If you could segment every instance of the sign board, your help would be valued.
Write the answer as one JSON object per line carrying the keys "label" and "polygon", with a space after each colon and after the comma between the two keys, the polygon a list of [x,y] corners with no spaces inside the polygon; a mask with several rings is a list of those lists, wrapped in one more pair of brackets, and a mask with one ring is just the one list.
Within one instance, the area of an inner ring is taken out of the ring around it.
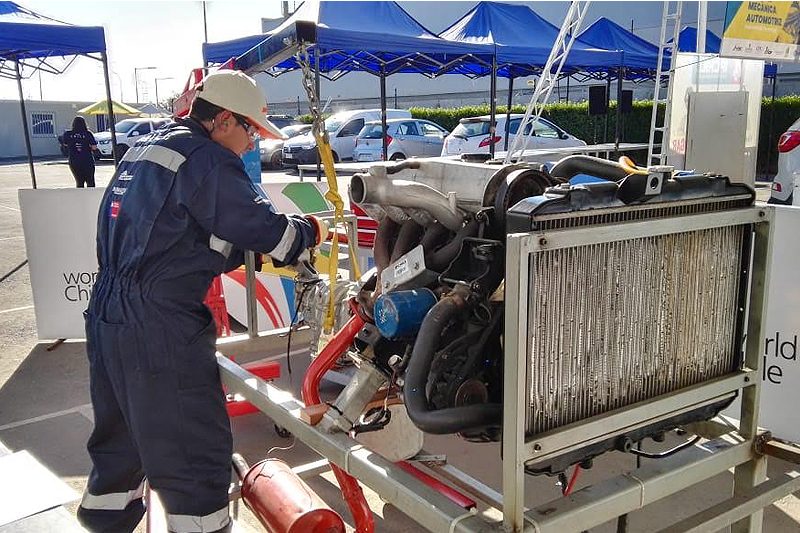
{"label": "sign board", "polygon": [[800,5],[795,2],[780,1],[764,2],[749,2],[727,2],[720,56],[759,59],[771,61],[798,61],[800,56]]}
{"label": "sign board", "polygon": [[762,382],[759,425],[768,429],[777,437],[800,443],[800,427],[796,411],[800,401],[800,285],[797,274],[797,265],[800,260],[800,242],[797,238],[797,229],[800,225],[800,208],[791,206],[775,206],[772,265],[770,272],[765,336],[766,340],[761,366]]}
{"label": "sign board", "polygon": [[24,189],[19,191],[19,199],[32,288],[38,335],[40,339],[80,338],[85,337],[83,312],[87,307],[97,273],[96,244],[97,213],[104,192],[104,188],[68,189]]}
{"label": "sign board", "polygon": [[[100,188],[71,189],[53,189],[19,190],[19,198],[32,286],[38,335],[39,339],[81,338],[85,337],[83,312],[87,307],[97,273],[96,246],[97,214],[104,190]],[[259,324],[263,330],[285,327],[290,321],[294,304],[294,288],[291,279],[275,273],[258,273],[258,300]],[[277,212],[296,213],[308,213],[331,210],[332,206],[323,198],[328,186],[324,183],[300,183],[295,182],[257,185]],[[225,294],[230,314],[246,325],[246,302],[242,283],[244,278],[233,273],[224,280]],[[369,267],[371,250],[360,250],[359,257],[363,269]]]}

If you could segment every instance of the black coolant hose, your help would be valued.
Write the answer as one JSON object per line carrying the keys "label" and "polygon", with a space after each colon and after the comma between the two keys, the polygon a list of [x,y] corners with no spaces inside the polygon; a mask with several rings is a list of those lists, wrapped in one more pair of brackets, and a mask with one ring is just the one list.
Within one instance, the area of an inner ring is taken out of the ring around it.
{"label": "black coolant hose", "polygon": [[419,243],[425,228],[418,224],[413,220],[409,219],[402,224],[398,233],[390,258],[390,264],[394,262],[415,247]]}
{"label": "black coolant hose", "polygon": [[438,249],[429,251],[425,249],[425,257],[426,267],[437,272],[443,272],[456,257],[461,249],[462,244],[465,238],[477,236],[480,224],[477,219],[473,217],[458,231],[452,239]]}
{"label": "black coolant hose", "polygon": [[551,168],[550,175],[558,178],[562,178],[568,180],[579,174],[585,174],[613,181],[619,181],[631,174],[630,169],[627,169],[616,162],[600,158],[584,155],[572,155],[564,158],[559,161]]}
{"label": "black coolant hose", "polygon": [[451,434],[500,424],[502,419],[502,404],[477,404],[434,410],[429,409],[426,394],[426,387],[436,349],[441,341],[442,332],[448,324],[467,304],[460,294],[452,294],[445,297],[427,313],[417,336],[406,372],[403,391],[406,406],[410,419],[422,431],[433,434]]}

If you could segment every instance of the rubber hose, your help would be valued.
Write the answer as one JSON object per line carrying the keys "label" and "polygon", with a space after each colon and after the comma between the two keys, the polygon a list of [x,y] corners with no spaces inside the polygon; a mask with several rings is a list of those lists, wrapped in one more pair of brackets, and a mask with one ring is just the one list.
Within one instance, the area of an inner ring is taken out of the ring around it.
{"label": "rubber hose", "polygon": [[619,181],[628,176],[632,172],[615,162],[595,157],[583,155],[573,155],[564,158],[557,162],[550,170],[550,174],[555,177],[563,178],[568,180],[579,174],[585,174],[613,181]]}
{"label": "rubber hose", "polygon": [[463,309],[465,302],[460,295],[455,294],[445,297],[428,312],[419,331],[405,375],[404,392],[405,403],[410,419],[422,431],[433,434],[449,434],[477,429],[492,425],[500,425],[502,417],[502,404],[478,404],[434,410],[429,410],[426,392],[426,387],[436,349],[441,341],[442,332],[451,320]]}
{"label": "rubber hose", "polygon": [[421,240],[421,244],[426,255],[440,246],[450,237],[451,233],[448,229],[441,224],[437,222],[426,228]]}
{"label": "rubber hose", "polygon": [[424,230],[423,227],[412,220],[408,220],[401,225],[395,244],[391,253],[390,264],[397,260],[416,246],[419,242]]}
{"label": "rubber hose", "polygon": [[377,229],[373,248],[375,264],[377,268],[378,274],[390,264],[391,260],[391,255],[390,246],[401,226],[395,222],[390,217],[385,216],[379,224]]}
{"label": "rubber hose", "polygon": [[426,254],[425,259],[426,267],[437,272],[441,272],[445,270],[456,257],[460,251],[464,238],[476,236],[479,228],[479,223],[475,218],[471,218],[456,234],[452,239],[439,249]]}

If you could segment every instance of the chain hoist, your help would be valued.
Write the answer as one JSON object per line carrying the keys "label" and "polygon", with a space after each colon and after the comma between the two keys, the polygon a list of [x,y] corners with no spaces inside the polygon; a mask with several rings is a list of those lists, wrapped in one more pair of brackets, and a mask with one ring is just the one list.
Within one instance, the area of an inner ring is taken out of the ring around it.
{"label": "chain hoist", "polygon": [[[339,227],[346,228],[344,216],[344,203],[339,193],[334,160],[323,118],[319,106],[319,99],[315,86],[315,78],[311,66],[308,51],[308,44],[301,44],[295,57],[301,69],[302,75],[302,83],[308,97],[310,113],[313,119],[312,128],[312,134],[315,139],[321,162],[324,169],[328,186],[328,190],[324,196],[334,207],[334,221],[328,272],[330,287],[328,303],[323,325],[324,332],[329,333],[333,330],[335,321],[335,288],[338,271]],[[348,249],[350,260],[357,279],[361,276],[354,244],[351,238],[348,242]]]}

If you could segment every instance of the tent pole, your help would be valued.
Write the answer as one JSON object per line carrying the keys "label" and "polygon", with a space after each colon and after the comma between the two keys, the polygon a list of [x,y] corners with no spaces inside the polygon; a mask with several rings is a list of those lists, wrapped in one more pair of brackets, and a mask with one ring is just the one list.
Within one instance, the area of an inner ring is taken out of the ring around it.
{"label": "tent pole", "polygon": [[111,96],[107,56],[105,52],[101,52],[101,59],[103,66],[104,78],[106,93],[108,111],[109,127],[111,135],[112,149],[112,153],[115,164],[115,169],[119,164],[119,153],[117,149],[117,143],[115,131],[115,118]]}
{"label": "tent pole", "polygon": [[607,144],[609,137],[609,106],[610,102],[611,80],[611,76],[609,72],[607,76],[606,99],[606,111],[605,116],[604,129],[603,142]]}
{"label": "tent pole", "polygon": [[380,83],[380,102],[381,112],[382,134],[382,153],[384,161],[388,161],[387,127],[386,93],[386,79],[385,68],[382,64],[379,77]]}
{"label": "tent pole", "polygon": [[32,151],[29,133],[29,129],[21,80],[21,73],[18,59],[15,59],[15,63],[16,79],[18,87],[23,127],[29,167],[33,189],[37,188],[36,178],[34,169]]}
{"label": "tent pole", "polygon": [[[320,79],[319,56],[319,51],[318,47],[314,47],[315,65],[315,90],[317,97],[317,103],[320,107],[322,104],[320,90]],[[321,162],[318,148],[316,162],[317,166],[317,182],[321,182],[322,175]],[[322,112],[322,109],[319,109],[320,113]]]}
{"label": "tent pole", "polygon": [[508,124],[510,124],[511,117],[511,113],[513,89],[513,82],[514,78],[509,71],[510,77],[509,76],[508,95],[507,102],[506,123],[504,145],[504,150],[508,150],[509,138],[510,132],[509,134]]}
{"label": "tent pole", "polygon": [[495,52],[492,57],[492,61],[490,87],[490,140],[489,149],[490,157],[494,159],[495,153],[495,142],[496,124],[497,90],[497,57]]}
{"label": "tent pole", "polygon": [[617,97],[616,114],[615,137],[615,152],[619,151],[620,138],[621,132],[621,122],[622,118],[621,107],[622,97],[623,79],[624,69],[620,66],[617,71]]}
{"label": "tent pole", "polygon": [[570,84],[570,80],[571,76],[567,76],[566,81],[566,102],[569,103]]}

